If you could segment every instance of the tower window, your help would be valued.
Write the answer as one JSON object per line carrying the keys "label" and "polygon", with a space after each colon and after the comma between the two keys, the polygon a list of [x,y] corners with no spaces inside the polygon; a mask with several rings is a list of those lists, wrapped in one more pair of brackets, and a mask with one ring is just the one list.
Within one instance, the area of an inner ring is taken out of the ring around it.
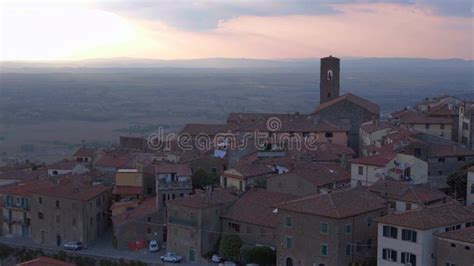
{"label": "tower window", "polygon": [[332,70],[328,70],[327,75],[327,80],[330,81],[333,79],[333,71]]}
{"label": "tower window", "polygon": [[331,98],[331,94],[332,93],[328,92],[327,97],[330,98]]}

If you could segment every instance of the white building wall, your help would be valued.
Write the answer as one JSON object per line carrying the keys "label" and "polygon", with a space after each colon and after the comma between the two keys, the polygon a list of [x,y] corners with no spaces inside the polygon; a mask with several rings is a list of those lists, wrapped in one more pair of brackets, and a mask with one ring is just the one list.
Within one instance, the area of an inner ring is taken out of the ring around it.
{"label": "white building wall", "polygon": [[468,174],[467,179],[467,183],[466,200],[466,205],[474,205],[474,194],[471,189],[474,185],[474,173],[473,171],[469,171]]}

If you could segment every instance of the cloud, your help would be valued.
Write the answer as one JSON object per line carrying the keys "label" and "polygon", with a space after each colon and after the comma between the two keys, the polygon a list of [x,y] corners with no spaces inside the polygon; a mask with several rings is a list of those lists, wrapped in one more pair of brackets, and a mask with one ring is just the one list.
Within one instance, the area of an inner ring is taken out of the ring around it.
{"label": "cloud", "polygon": [[419,8],[440,16],[456,16],[467,17],[472,16],[472,0],[399,0],[395,1],[391,0],[327,0],[305,1],[270,0],[261,0],[249,1],[245,0],[223,1],[176,0],[174,1],[112,1],[100,2],[98,7],[137,19],[143,19],[163,22],[177,28],[200,31],[214,29],[220,22],[225,21],[243,16],[279,16],[302,15],[308,16],[331,15],[338,15],[342,10],[333,7],[336,5],[357,4],[378,4],[383,3],[412,6]]}

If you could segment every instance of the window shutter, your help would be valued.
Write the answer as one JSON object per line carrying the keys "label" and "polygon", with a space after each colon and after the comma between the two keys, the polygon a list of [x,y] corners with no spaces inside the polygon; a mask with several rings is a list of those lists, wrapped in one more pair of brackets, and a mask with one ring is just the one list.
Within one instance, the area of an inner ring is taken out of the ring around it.
{"label": "window shutter", "polygon": [[413,240],[412,238],[413,242],[417,242],[417,232],[415,231],[413,231]]}
{"label": "window shutter", "polygon": [[398,261],[397,260],[397,252],[393,250],[391,252],[391,257],[394,262]]}
{"label": "window shutter", "polygon": [[387,257],[387,249],[383,249],[383,254],[382,255],[383,259],[385,259],[386,261]]}

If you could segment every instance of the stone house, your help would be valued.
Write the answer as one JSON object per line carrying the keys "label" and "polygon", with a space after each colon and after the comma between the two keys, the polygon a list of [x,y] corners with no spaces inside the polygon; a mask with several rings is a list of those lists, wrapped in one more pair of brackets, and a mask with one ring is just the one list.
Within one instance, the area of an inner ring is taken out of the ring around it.
{"label": "stone house", "polygon": [[73,154],[73,157],[75,161],[86,166],[87,168],[92,169],[95,167],[95,164],[100,157],[104,154],[104,152],[98,149],[91,148],[81,147]]}
{"label": "stone house", "polygon": [[141,200],[147,197],[153,196],[155,194],[155,190],[156,182],[154,177],[149,175],[144,175],[143,172],[139,171],[136,169],[118,169],[115,173],[115,186],[112,193],[114,196],[114,201],[129,200],[135,200],[133,199]]}
{"label": "stone house", "polygon": [[267,181],[267,191],[285,193],[300,196],[307,196],[317,194],[323,191],[329,191],[341,188],[349,184],[350,182],[350,171],[342,167],[338,164],[332,163],[307,163],[286,172],[269,177]]}
{"label": "stone house", "polygon": [[437,252],[436,247],[436,234],[444,232],[448,232],[465,228],[472,225],[474,221],[474,213],[464,208],[456,202],[448,202],[450,203],[432,205],[386,216],[377,219],[378,225],[377,265],[384,266],[391,266],[403,264],[420,265],[436,265]]}
{"label": "stone house", "polygon": [[111,201],[111,192],[112,188],[101,185],[92,185],[78,181],[65,179],[60,181],[55,185],[50,187],[38,188],[31,191],[31,226],[32,238],[35,243],[43,244],[51,246],[62,246],[64,243],[72,241],[79,241],[83,243],[87,246],[103,233],[107,229],[109,222],[109,213]]}
{"label": "stone house", "polygon": [[281,202],[297,198],[293,195],[275,192],[270,192],[263,189],[254,188],[247,191],[239,197],[222,216],[223,230],[224,233],[230,233],[239,234],[245,246],[265,246],[278,249],[277,240],[277,217],[274,212],[275,208],[273,206]]}
{"label": "stone house", "polygon": [[372,192],[388,200],[390,204],[389,212],[394,213],[402,212],[435,204],[442,204],[453,201],[453,200],[439,190],[427,184],[414,185],[409,182],[390,179],[381,179],[368,188]]}
{"label": "stone house", "polygon": [[192,193],[192,176],[191,169],[188,163],[172,163],[160,162],[162,163],[153,164],[152,169],[156,182],[156,200],[158,208],[165,207],[168,200],[174,199],[178,197],[183,197],[188,195]]}
{"label": "stone house", "polygon": [[351,160],[351,186],[353,187],[361,185],[364,186],[371,186],[380,179],[389,178],[398,180],[409,181],[415,184],[424,184],[428,182],[428,165],[426,162],[411,155],[392,153],[384,153],[367,157],[362,157]]}
{"label": "stone house", "polygon": [[474,149],[474,101],[463,101],[459,109],[458,136],[458,141],[466,146],[471,149]]}
{"label": "stone house", "polygon": [[15,236],[15,237],[30,238],[31,236],[31,191],[36,188],[40,188],[53,186],[52,182],[35,180],[17,184],[1,189],[0,193],[3,203],[1,211],[2,213],[2,235]]}
{"label": "stone house", "polygon": [[108,173],[114,173],[119,169],[123,168],[127,168],[128,163],[131,159],[131,155],[123,152],[109,151],[110,152],[105,152],[101,157],[95,164],[95,169],[99,171],[99,172]]}
{"label": "stone house", "polygon": [[291,266],[296,265],[337,265],[344,266],[356,263],[364,265],[371,264],[376,260],[377,227],[374,219],[386,215],[386,201],[380,197],[362,188],[357,188],[351,190],[334,192],[326,194],[315,195],[293,200],[276,205],[276,211],[278,219],[277,228],[277,265]]}
{"label": "stone house", "polygon": [[442,233],[436,235],[436,266],[469,265],[474,262],[474,226],[471,226],[464,229]]}
{"label": "stone house", "polygon": [[199,261],[201,257],[216,251],[217,243],[222,231],[222,223],[221,216],[237,198],[237,194],[233,191],[228,189],[213,189],[207,186],[206,190],[197,194],[168,201],[167,207],[168,211],[167,230],[168,228],[167,250],[176,252],[184,257],[186,261]]}
{"label": "stone house", "polygon": [[113,215],[112,219],[114,236],[113,239],[113,244],[115,248],[119,250],[134,249],[137,242],[147,243],[151,240],[157,240],[161,245],[166,238],[163,233],[164,221],[159,211],[156,207],[156,200],[154,197],[150,197],[138,202],[135,206],[129,207],[121,212]]}
{"label": "stone house", "polygon": [[419,112],[409,110],[401,114],[399,118],[399,125],[404,128],[411,129],[428,134],[440,137],[447,140],[452,140],[454,124],[454,119],[450,117],[437,116],[433,116]]}
{"label": "stone house", "polygon": [[359,135],[360,141],[359,148],[360,156],[370,156],[366,148],[367,146],[382,147],[383,138],[387,135],[396,130],[394,126],[386,122],[383,122],[375,119],[370,121],[362,123],[360,127]]}
{"label": "stone house", "polygon": [[269,167],[265,165],[254,162],[243,161],[239,161],[234,168],[229,169],[223,172],[220,177],[220,186],[224,188],[233,188],[239,191],[245,191],[251,187],[256,186],[261,186],[265,184],[267,178],[275,173],[275,171]]}

